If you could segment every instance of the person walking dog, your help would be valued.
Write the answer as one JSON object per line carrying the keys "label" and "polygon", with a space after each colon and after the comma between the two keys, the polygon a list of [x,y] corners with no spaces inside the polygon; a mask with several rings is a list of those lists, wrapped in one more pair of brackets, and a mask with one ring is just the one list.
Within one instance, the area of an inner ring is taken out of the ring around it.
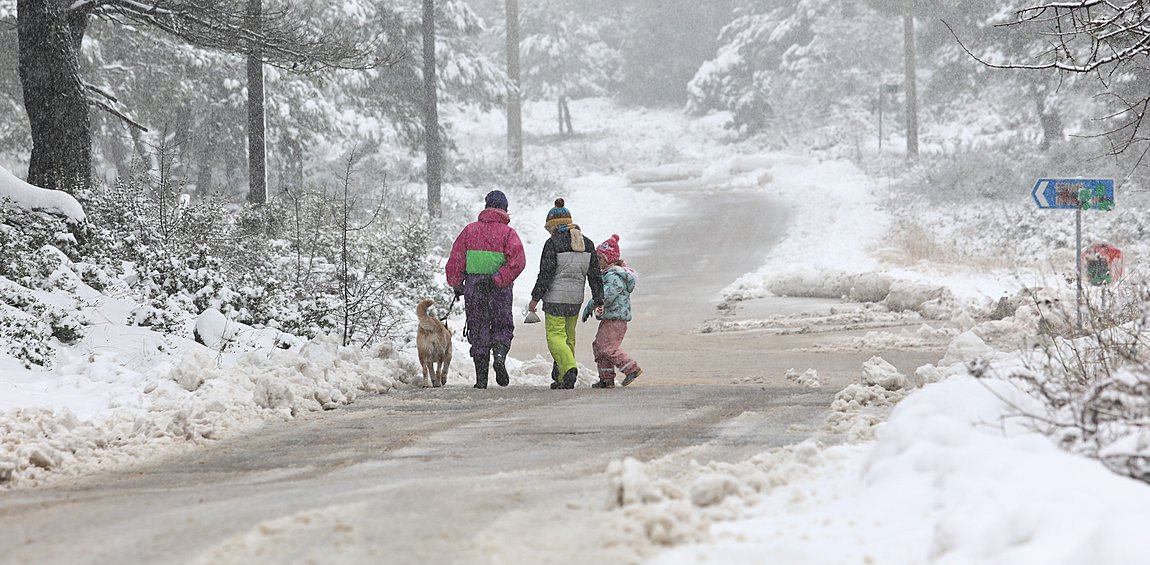
{"label": "person walking dog", "polygon": [[497,385],[508,386],[509,378],[505,363],[514,335],[514,321],[512,307],[514,281],[523,271],[526,263],[524,250],[517,232],[509,226],[508,201],[503,191],[493,190],[485,196],[485,208],[478,214],[478,220],[465,226],[454,242],[445,268],[447,281],[457,296],[463,296],[465,301],[466,333],[476,372],[475,388],[487,388],[489,365],[494,369]]}

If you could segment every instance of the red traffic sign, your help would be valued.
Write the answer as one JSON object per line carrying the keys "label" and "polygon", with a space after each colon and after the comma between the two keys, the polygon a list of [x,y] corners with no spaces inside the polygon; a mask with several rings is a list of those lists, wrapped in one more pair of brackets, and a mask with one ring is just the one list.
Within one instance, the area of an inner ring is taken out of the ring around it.
{"label": "red traffic sign", "polygon": [[1122,251],[1108,243],[1094,243],[1083,249],[1080,255],[1081,267],[1087,281],[1094,286],[1100,286],[1110,284],[1115,280],[1122,278],[1124,272]]}

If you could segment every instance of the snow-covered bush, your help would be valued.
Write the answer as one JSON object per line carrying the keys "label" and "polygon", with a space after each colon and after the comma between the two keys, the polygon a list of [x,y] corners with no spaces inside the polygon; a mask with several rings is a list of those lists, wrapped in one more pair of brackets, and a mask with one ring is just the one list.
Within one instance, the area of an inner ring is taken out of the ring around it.
{"label": "snow-covered bush", "polygon": [[139,304],[130,316],[131,323],[191,338],[194,319],[207,309],[215,309],[237,322],[257,327],[271,327],[290,334],[309,338],[330,333],[344,333],[349,343],[368,343],[395,335],[414,302],[442,290],[433,289],[429,258],[437,234],[425,219],[395,203],[381,201],[367,207],[355,194],[320,189],[285,193],[284,197],[259,207],[229,207],[213,200],[195,201],[165,185],[156,186],[147,178],[139,176],[86,196],[86,208],[94,230],[84,248],[86,255],[120,275]]}
{"label": "snow-covered bush", "polygon": [[[1098,459],[1112,471],[1150,483],[1150,310],[1143,310],[1141,318],[1123,323],[1115,323],[1097,310],[1091,311],[1099,316],[1090,316],[1085,323],[1098,328],[1078,337],[1050,337],[1026,356],[1025,367],[1010,371],[1004,378],[1040,401],[1045,408],[1044,413],[1022,412],[1036,428],[1041,430],[1070,452]],[[975,377],[990,378],[996,374],[988,363],[978,362],[971,364],[970,371]]]}
{"label": "snow-covered bush", "polygon": [[40,250],[49,245],[72,260],[78,257],[76,239],[64,218],[38,212],[26,212],[6,199],[1,199],[0,204],[0,275],[15,280],[27,282],[32,278],[43,278],[45,269],[54,270],[54,257],[44,257]]}
{"label": "snow-covered bush", "polygon": [[8,353],[28,367],[33,365],[46,366],[51,364],[51,356],[54,350],[50,340],[54,338],[60,343],[69,344],[77,341],[84,336],[83,324],[67,311],[43,301],[32,291],[0,277],[0,335],[4,336]]}
{"label": "snow-covered bush", "polygon": [[46,293],[58,293],[65,302],[76,290],[83,272],[89,274],[95,284],[98,270],[88,265],[78,266],[63,250],[75,255],[77,251],[74,238],[61,218],[45,214],[24,212],[0,202],[0,331],[6,352],[21,361],[25,366],[48,366],[54,351],[53,342],[68,344],[78,341],[84,334],[83,323],[67,310],[45,300]]}

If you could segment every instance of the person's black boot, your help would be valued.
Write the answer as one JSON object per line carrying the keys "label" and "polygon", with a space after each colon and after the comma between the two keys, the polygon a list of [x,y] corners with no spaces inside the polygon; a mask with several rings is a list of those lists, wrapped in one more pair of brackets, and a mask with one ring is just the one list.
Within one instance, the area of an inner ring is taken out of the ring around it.
{"label": "person's black boot", "polygon": [[566,389],[571,389],[575,388],[578,372],[577,368],[573,368],[568,370],[563,379],[561,388]]}
{"label": "person's black boot", "polygon": [[489,361],[489,355],[473,357],[475,365],[476,375],[476,383],[473,388],[482,389],[487,389]]}
{"label": "person's black boot", "polygon": [[493,361],[492,365],[495,375],[496,381],[499,386],[504,387],[509,385],[509,375],[505,366],[506,357],[509,351],[510,345],[502,342],[495,342],[492,346]]}
{"label": "person's black boot", "polygon": [[551,389],[557,389],[562,388],[562,384],[559,380],[559,371],[557,363],[553,363],[551,375],[552,382],[550,386]]}

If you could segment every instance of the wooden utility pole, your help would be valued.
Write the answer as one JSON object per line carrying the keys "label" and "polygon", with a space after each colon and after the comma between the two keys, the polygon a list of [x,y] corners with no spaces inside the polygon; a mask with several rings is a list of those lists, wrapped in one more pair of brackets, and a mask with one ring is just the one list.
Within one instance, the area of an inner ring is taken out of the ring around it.
{"label": "wooden utility pole", "polygon": [[[247,56],[247,75],[248,145],[249,183],[248,202],[257,205],[267,203],[266,151],[265,89],[262,54],[254,40]],[[260,33],[262,13],[262,0],[247,0],[247,27],[255,34]]]}
{"label": "wooden utility pole", "polygon": [[437,76],[435,54],[435,0],[423,0],[423,17],[422,28],[423,40],[424,134],[426,158],[426,173],[428,208],[431,218],[438,218],[441,214],[442,152],[439,133],[437,101]]}
{"label": "wooden utility pole", "polygon": [[918,129],[915,42],[914,15],[914,0],[904,0],[904,43],[905,77],[906,131],[906,148],[908,157],[918,155]]}
{"label": "wooden utility pole", "polygon": [[521,105],[520,88],[519,32],[518,0],[506,0],[507,73],[512,85],[508,98],[507,111],[507,131],[509,160],[514,171],[518,172],[523,170]]}

